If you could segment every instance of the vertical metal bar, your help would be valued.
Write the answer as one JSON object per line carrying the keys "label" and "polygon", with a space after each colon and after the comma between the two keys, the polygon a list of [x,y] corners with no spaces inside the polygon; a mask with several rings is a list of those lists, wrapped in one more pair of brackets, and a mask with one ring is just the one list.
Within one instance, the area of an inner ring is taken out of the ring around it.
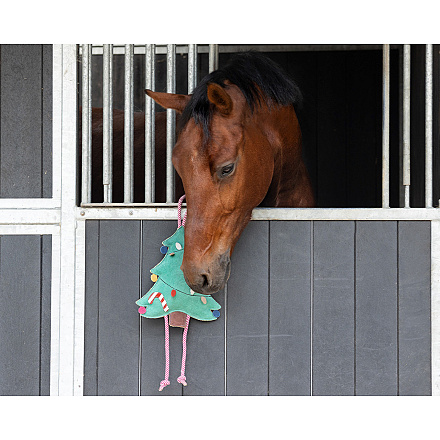
{"label": "vertical metal bar", "polygon": [[390,101],[390,44],[383,44],[383,106],[382,129],[382,208],[389,208],[389,123]]}
{"label": "vertical metal bar", "polygon": [[197,44],[189,44],[188,47],[188,94],[192,93],[197,84]]}
{"label": "vertical metal bar", "polygon": [[433,96],[433,44],[426,44],[425,92],[425,207],[432,207],[433,205],[432,201],[433,197],[433,151],[432,144],[433,140],[432,136],[433,114],[433,106],[432,102]]}
{"label": "vertical metal bar", "polygon": [[133,175],[133,45],[125,45],[125,76],[124,113],[124,203],[133,203],[133,186],[134,182]]}
{"label": "vertical metal bar", "polygon": [[82,174],[81,197],[81,203],[90,203],[91,199],[91,125],[92,116],[91,113],[91,66],[92,48],[91,44],[84,44],[82,47]]}
{"label": "vertical metal bar", "polygon": [[405,207],[410,207],[410,183],[411,185],[410,176],[410,76],[411,54],[411,45],[404,45],[403,60],[403,183],[405,191]]}
{"label": "vertical metal bar", "polygon": [[113,104],[112,81],[112,54],[113,46],[109,44],[104,44],[103,47],[103,175],[104,197],[104,203],[112,203],[112,182],[113,130]]}
{"label": "vertical metal bar", "polygon": [[75,317],[76,283],[75,271],[76,261],[76,220],[75,216],[76,206],[76,195],[77,117],[77,45],[63,45],[63,52],[62,117],[62,156],[61,173],[62,177],[61,208],[60,241],[59,254],[52,255],[54,260],[60,259],[60,266],[56,265],[54,269],[59,269],[60,292],[56,300],[60,310],[56,313],[57,322],[51,321],[58,333],[57,335],[51,334],[56,337],[54,344],[58,344],[51,353],[58,357],[58,395],[74,395],[74,376],[76,362],[74,358],[75,336]]}
{"label": "vertical metal bar", "polygon": [[[145,203],[151,203],[155,201],[155,117],[154,101],[146,95],[145,100]],[[154,74],[155,52],[155,44],[146,44],[146,55],[145,60],[146,64],[145,75],[145,87],[150,90],[154,90]]]}
{"label": "vertical metal bar", "polygon": [[[167,134],[166,151],[166,203],[172,203],[174,200],[174,171],[172,163],[172,152],[175,141],[175,123],[176,119],[175,110],[167,109],[167,127],[166,134]],[[175,44],[167,44],[167,93],[175,93],[176,87],[176,65]]]}
{"label": "vertical metal bar", "polygon": [[209,72],[211,72],[218,69],[219,59],[219,49],[218,44],[209,44]]}
{"label": "vertical metal bar", "polygon": [[75,303],[74,312],[74,352],[73,356],[74,360],[73,367],[73,396],[83,396],[84,392],[84,355],[85,333],[85,264],[86,252],[85,239],[86,221],[75,221],[75,263],[74,274],[75,278],[74,287]]}

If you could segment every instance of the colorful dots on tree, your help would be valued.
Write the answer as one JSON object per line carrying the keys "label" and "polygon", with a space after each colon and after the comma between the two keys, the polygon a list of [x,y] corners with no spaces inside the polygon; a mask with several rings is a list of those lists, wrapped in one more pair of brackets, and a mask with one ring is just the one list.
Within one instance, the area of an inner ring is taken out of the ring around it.
{"label": "colorful dots on tree", "polygon": [[140,314],[142,315],[146,313],[146,308],[141,306],[141,308],[140,306],[138,310],[139,314]]}
{"label": "colorful dots on tree", "polygon": [[153,282],[157,282],[158,278],[159,277],[155,274],[153,274],[151,275],[151,279]]}
{"label": "colorful dots on tree", "polygon": [[174,297],[176,296],[176,290],[172,289],[174,290],[171,290],[171,296]]}
{"label": "colorful dots on tree", "polygon": [[163,246],[160,248],[160,252],[163,254],[166,254],[168,250],[168,247],[167,246]]}

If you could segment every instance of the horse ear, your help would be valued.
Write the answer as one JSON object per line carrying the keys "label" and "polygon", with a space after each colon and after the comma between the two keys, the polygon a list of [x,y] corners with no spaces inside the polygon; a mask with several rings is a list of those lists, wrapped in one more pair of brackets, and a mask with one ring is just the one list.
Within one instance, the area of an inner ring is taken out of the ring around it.
{"label": "horse ear", "polygon": [[157,103],[166,109],[175,109],[178,113],[182,113],[187,104],[191,98],[191,95],[176,94],[159,92],[155,92],[145,88],[145,93],[150,97]]}
{"label": "horse ear", "polygon": [[207,94],[208,100],[216,106],[220,112],[226,116],[230,114],[233,107],[233,103],[231,98],[224,88],[219,85],[215,83],[209,83],[207,87]]}

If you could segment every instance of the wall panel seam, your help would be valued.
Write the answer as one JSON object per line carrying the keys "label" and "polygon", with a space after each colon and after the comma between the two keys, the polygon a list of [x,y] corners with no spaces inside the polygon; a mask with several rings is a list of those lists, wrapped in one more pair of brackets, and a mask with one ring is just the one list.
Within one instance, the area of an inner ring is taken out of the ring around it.
{"label": "wall panel seam", "polygon": [[41,383],[42,381],[42,326],[43,318],[42,320],[43,310],[43,237],[44,236],[40,235],[40,262],[39,260],[40,268],[40,280],[39,293],[40,299],[39,297],[40,302],[39,313],[39,369],[39,394],[41,397],[42,389]]}
{"label": "wall panel seam", "polygon": [[271,252],[270,254],[271,248],[271,240],[270,235],[271,223],[272,222],[268,221],[268,270],[267,274],[268,278],[268,318],[267,337],[268,341],[267,360],[267,395],[270,396],[270,326],[271,304],[270,300],[271,298],[271,282],[270,284],[271,276],[271,268],[270,264]]}
{"label": "wall panel seam", "polygon": [[396,328],[397,335],[396,340],[396,352],[397,360],[396,364],[397,384],[397,395],[400,395],[400,370],[399,366],[400,354],[399,350],[400,334],[399,320],[400,316],[399,310],[400,300],[400,221],[396,221],[396,242],[397,240],[396,247],[396,266],[397,264],[396,273]]}
{"label": "wall panel seam", "polygon": [[353,310],[354,317],[353,318],[353,339],[354,337],[353,344],[354,348],[353,353],[353,370],[354,368],[353,375],[353,395],[356,396],[356,336],[357,338],[356,329],[356,316],[357,318],[356,309],[357,304],[356,302],[357,296],[356,298],[357,275],[357,250],[356,246],[357,240],[357,221],[354,221],[354,238],[353,236],[354,243],[353,247],[354,251],[354,260],[353,265],[354,269],[353,284],[354,293]]}
{"label": "wall panel seam", "polygon": [[314,295],[314,221],[311,221],[310,224],[310,328],[310,389],[310,395],[313,396],[313,315],[314,301],[313,303]]}

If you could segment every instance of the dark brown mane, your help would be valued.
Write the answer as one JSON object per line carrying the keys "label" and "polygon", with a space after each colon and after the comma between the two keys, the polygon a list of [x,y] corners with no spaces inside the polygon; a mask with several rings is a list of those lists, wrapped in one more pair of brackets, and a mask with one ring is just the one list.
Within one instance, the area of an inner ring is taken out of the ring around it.
{"label": "dark brown mane", "polygon": [[237,54],[223,67],[206,75],[195,89],[191,99],[182,114],[179,124],[179,132],[192,117],[203,129],[205,139],[209,139],[209,127],[213,109],[207,97],[207,84],[216,83],[225,88],[225,79],[238,86],[245,97],[251,111],[263,100],[268,106],[279,105],[283,106],[300,104],[302,100],[302,95],[298,87],[275,62],[260,53],[250,51]]}

